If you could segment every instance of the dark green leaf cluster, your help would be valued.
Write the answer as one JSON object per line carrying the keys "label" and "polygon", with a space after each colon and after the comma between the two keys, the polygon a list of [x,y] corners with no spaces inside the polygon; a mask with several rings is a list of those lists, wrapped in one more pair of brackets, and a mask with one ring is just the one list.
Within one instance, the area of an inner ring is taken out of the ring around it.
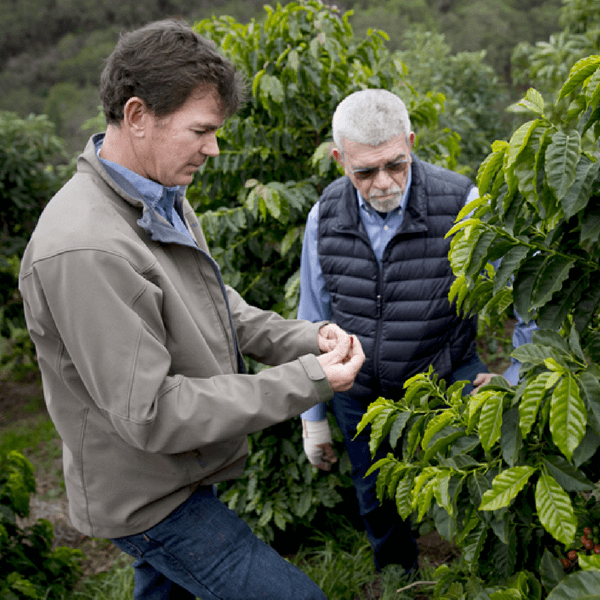
{"label": "dark green leaf cluster", "polygon": [[0,597],[7,600],[31,599],[36,600],[59,600],[73,588],[81,573],[81,561],[84,556],[81,551],[64,547],[51,548],[54,537],[52,523],[42,518],[29,527],[20,527],[19,519],[29,515],[29,496],[36,490],[33,467],[29,461],[16,451],[12,451],[0,459]]}
{"label": "dark green leaf cluster", "polygon": [[64,180],[62,171],[53,167],[53,161],[64,157],[62,141],[54,135],[54,127],[46,116],[33,116],[23,119],[12,113],[0,111],[0,307],[0,335],[9,338],[14,327],[23,327],[24,323],[21,300],[17,290],[18,261],[33,230],[43,208]]}
{"label": "dark green leaf cluster", "polygon": [[[309,527],[317,515],[343,502],[341,492],[352,487],[349,475],[350,466],[347,454],[343,453],[337,473],[320,475],[317,469],[311,466],[302,450],[301,428],[298,421],[288,421],[252,435],[250,439],[250,456],[243,476],[232,482],[221,485],[219,497],[251,526],[256,535],[267,542],[273,542],[276,530],[285,531],[287,527]],[[330,424],[339,455],[343,449],[341,434],[332,418]]]}

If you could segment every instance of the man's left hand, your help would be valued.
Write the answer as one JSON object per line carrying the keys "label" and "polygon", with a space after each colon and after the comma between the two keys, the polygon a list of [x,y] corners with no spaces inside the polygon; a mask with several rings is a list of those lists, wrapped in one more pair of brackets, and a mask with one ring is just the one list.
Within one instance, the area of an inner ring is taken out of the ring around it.
{"label": "man's left hand", "polygon": [[471,391],[471,395],[476,394],[480,388],[490,383],[492,378],[499,375],[495,373],[479,373],[476,377],[473,382],[474,389]]}
{"label": "man's left hand", "polygon": [[321,351],[325,353],[333,350],[340,342],[347,343],[345,338],[349,338],[349,334],[348,334],[338,326],[334,324],[327,324],[320,328],[318,336],[318,344]]}

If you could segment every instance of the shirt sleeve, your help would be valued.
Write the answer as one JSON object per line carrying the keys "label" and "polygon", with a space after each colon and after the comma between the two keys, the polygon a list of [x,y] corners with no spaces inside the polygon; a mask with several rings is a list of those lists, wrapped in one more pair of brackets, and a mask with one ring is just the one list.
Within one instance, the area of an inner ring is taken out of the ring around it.
{"label": "shirt sleeve", "polygon": [[318,255],[317,243],[318,231],[318,203],[313,206],[308,216],[304,236],[301,258],[300,279],[300,297],[297,318],[314,322],[327,320],[331,319],[331,299],[325,284],[325,280],[322,272]]}
{"label": "shirt sleeve", "polygon": [[[532,333],[539,328],[533,320],[528,323],[525,323],[518,313],[515,311],[517,322],[514,329],[512,338],[513,346],[513,350],[524,344],[531,343],[532,341]],[[503,375],[506,380],[512,385],[517,385],[519,382],[520,370],[521,362],[511,356],[511,364],[507,369]]]}
{"label": "shirt sleeve", "polygon": [[[304,236],[301,259],[300,284],[300,298],[297,318],[309,320],[314,322],[331,319],[331,299],[325,283],[319,260],[317,247],[319,203],[315,203],[308,216]],[[319,403],[301,415],[302,420],[318,421],[326,419],[326,403]]]}

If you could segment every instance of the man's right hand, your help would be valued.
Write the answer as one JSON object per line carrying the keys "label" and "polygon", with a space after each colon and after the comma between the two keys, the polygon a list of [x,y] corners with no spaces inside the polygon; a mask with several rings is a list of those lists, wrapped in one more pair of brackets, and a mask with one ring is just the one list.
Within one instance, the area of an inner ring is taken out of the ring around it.
{"label": "man's right hand", "polygon": [[317,357],[325,373],[334,392],[346,391],[352,387],[355,378],[358,372],[364,363],[365,357],[361,344],[356,336],[350,336],[346,334],[338,337],[337,342],[334,348],[328,352]]}
{"label": "man's right hand", "polygon": [[308,459],[311,464],[325,471],[330,471],[332,463],[337,462],[337,456],[332,444],[332,438],[331,433],[327,419],[320,421],[309,421],[302,418],[303,438],[303,448]]}

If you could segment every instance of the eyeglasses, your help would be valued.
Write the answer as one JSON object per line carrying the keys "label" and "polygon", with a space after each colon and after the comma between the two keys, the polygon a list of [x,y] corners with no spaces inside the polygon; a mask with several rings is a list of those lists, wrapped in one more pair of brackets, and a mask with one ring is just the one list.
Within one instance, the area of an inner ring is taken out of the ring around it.
{"label": "eyeglasses", "polygon": [[410,159],[402,159],[388,164],[381,168],[374,167],[361,169],[349,170],[358,180],[367,180],[373,178],[381,171],[386,171],[391,174],[397,174],[405,171],[410,163]]}

